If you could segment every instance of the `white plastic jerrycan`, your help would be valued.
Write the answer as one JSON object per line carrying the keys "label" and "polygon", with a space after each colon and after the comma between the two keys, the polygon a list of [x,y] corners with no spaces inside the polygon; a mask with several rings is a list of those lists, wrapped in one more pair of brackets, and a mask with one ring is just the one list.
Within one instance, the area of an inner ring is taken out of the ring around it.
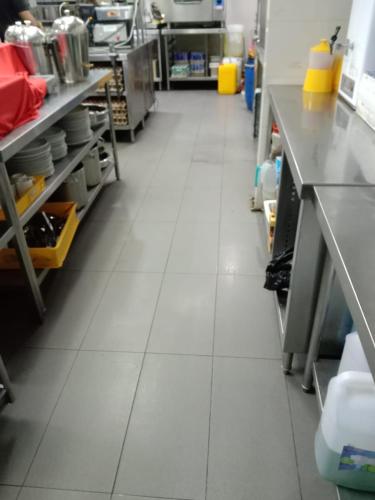
{"label": "white plastic jerrycan", "polygon": [[375,385],[371,373],[347,371],[331,379],[328,390],[320,425],[315,438],[315,455],[318,468],[321,475],[328,480],[345,487],[360,490],[375,492]]}

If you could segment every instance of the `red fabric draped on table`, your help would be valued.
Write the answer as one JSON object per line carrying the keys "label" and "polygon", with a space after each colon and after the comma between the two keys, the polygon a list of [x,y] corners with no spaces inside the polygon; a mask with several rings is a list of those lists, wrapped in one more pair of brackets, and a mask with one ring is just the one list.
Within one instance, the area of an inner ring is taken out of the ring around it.
{"label": "red fabric draped on table", "polygon": [[47,91],[47,86],[45,80],[41,78],[37,78],[29,79],[28,74],[13,45],[4,43],[0,45],[0,139],[15,128],[25,123],[38,117],[38,111],[42,104]]}

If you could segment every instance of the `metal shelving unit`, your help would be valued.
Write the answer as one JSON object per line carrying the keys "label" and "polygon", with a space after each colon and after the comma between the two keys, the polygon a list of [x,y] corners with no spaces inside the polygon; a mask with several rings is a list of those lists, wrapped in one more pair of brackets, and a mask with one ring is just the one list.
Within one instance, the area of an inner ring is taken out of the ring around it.
{"label": "metal shelving unit", "polygon": [[[144,125],[144,119],[149,112],[155,101],[154,86],[152,67],[152,53],[155,39],[149,39],[134,46],[120,49],[112,49],[109,47],[91,47],[89,54],[91,63],[98,67],[106,67],[111,68],[115,65],[122,68],[122,78],[121,85],[124,90],[121,94],[120,98],[126,102],[126,108],[123,114],[127,120],[127,124],[115,123],[115,130],[130,132],[131,141],[135,142],[135,131],[139,125]],[[118,98],[118,94],[116,90],[112,90],[110,94],[113,98]],[[103,96],[102,93],[91,94],[91,98],[99,98]]]}
{"label": "metal shelving unit", "polygon": [[[33,266],[24,234],[23,227],[63,182],[89,151],[107,129],[109,130],[112,144],[113,166],[107,168],[100,185],[92,191],[89,202],[90,206],[98,194],[113,167],[119,180],[119,168],[115,135],[112,117],[112,109],[108,83],[112,74],[111,70],[93,70],[87,80],[75,85],[62,85],[57,95],[48,96],[40,111],[40,117],[16,129],[0,141],[0,195],[6,218],[7,227],[0,237],[0,247],[5,247],[13,238],[21,270],[41,321],[45,313],[45,307],[40,288],[41,283],[47,274],[48,270],[36,271]],[[45,189],[41,194],[21,216],[18,215],[6,167],[6,161],[72,110],[86,98],[98,86],[105,86],[109,116],[107,122],[95,129],[91,140],[81,146],[69,148],[68,156],[55,164],[55,173],[47,180]],[[4,400],[11,401],[14,399],[6,369],[0,356],[0,405]],[[81,214],[81,218],[87,213],[88,208]]]}
{"label": "metal shelving unit", "polygon": [[[223,37],[226,33],[226,29],[222,27],[217,28],[163,28],[161,32],[164,40],[164,55],[166,67],[167,89],[170,90],[171,86],[171,82],[213,82],[217,81],[217,77],[208,76],[209,36],[218,36],[220,39],[220,56],[222,56],[224,51]],[[204,37],[204,51],[206,55],[206,76],[193,77],[195,76],[187,77],[171,77],[170,72],[171,48],[175,45],[170,41],[181,36],[199,36]]]}

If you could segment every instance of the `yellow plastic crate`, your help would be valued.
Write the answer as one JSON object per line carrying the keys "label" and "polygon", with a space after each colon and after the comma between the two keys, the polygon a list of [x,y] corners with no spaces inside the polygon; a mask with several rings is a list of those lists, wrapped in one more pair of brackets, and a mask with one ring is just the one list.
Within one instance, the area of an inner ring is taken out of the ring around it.
{"label": "yellow plastic crate", "polygon": [[[45,188],[45,178],[41,176],[35,176],[34,179],[34,183],[32,187],[20,198],[16,202],[16,207],[18,215],[22,215],[27,209],[39,196],[43,192]],[[5,221],[5,215],[4,211],[0,208],[0,221]]]}
{"label": "yellow plastic crate", "polygon": [[218,75],[218,90],[219,94],[228,95],[236,94],[237,90],[237,64],[223,64],[219,66]]}
{"label": "yellow plastic crate", "polygon": [[[76,204],[72,202],[63,202],[59,203],[47,203],[41,207],[40,211],[45,211],[66,219],[65,225],[59,237],[55,247],[41,248],[29,248],[29,252],[31,257],[34,268],[39,269],[49,269],[62,267],[72,242],[79,223],[76,211]],[[20,265],[14,248],[4,248],[0,250],[0,269],[18,269]]]}

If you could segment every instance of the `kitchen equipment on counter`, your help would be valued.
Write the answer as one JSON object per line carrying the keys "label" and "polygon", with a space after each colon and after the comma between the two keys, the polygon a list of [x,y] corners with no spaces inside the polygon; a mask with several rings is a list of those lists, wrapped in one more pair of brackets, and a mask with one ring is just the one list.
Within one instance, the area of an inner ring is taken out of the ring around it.
{"label": "kitchen equipment on counter", "polygon": [[32,75],[48,75],[53,73],[53,70],[47,47],[47,39],[45,33],[37,27],[32,25],[30,21],[26,20],[23,25],[18,24],[13,27],[9,27],[6,33],[5,39],[15,45],[19,56],[28,71]]}
{"label": "kitchen equipment on counter", "polygon": [[62,128],[66,131],[66,141],[69,146],[76,146],[90,141],[93,136],[93,131],[91,130],[90,123],[89,110],[85,105],[80,105],[72,111],[65,116],[58,124]]}
{"label": "kitchen equipment on counter", "polygon": [[64,82],[70,84],[82,81],[88,76],[90,66],[89,61],[89,36],[87,28],[82,20],[70,14],[69,10],[65,10],[63,16],[55,20],[52,26],[52,33],[57,42],[57,48],[55,45],[55,53],[59,61]]}
{"label": "kitchen equipment on counter", "polygon": [[134,7],[133,5],[114,4],[115,5],[99,6],[95,7],[96,17],[98,21],[127,21],[133,19]]}
{"label": "kitchen equipment on counter", "polygon": [[357,106],[359,86],[364,73],[370,73],[375,71],[375,53],[374,49],[375,43],[375,2],[372,0],[353,0],[347,38],[347,42],[345,44],[346,52],[343,63],[341,82],[339,91],[341,96],[353,107]]}
{"label": "kitchen equipment on counter", "polygon": [[101,173],[101,168],[99,158],[99,147],[95,145],[85,157],[82,162],[84,166],[87,187],[93,187],[100,184],[102,178]]}
{"label": "kitchen equipment on counter", "polygon": [[42,138],[39,138],[34,140],[30,143],[18,153],[15,154],[7,163],[7,168],[10,174],[21,173],[31,176],[41,176],[48,177],[52,175],[55,171],[51,153],[51,147],[47,140]]}
{"label": "kitchen equipment on counter", "polygon": [[333,60],[334,60],[328,40],[322,39],[318,45],[314,46],[310,49],[309,63],[304,83],[304,92],[321,93],[330,93],[333,89]]}
{"label": "kitchen equipment on counter", "polygon": [[123,42],[127,42],[128,33],[126,24],[122,22],[112,23],[106,23],[95,23],[93,30],[93,40],[95,44],[106,44]]}
{"label": "kitchen equipment on counter", "polygon": [[192,23],[225,22],[225,0],[158,0],[155,2],[161,13],[165,14],[165,22],[170,23]]}
{"label": "kitchen equipment on counter", "polygon": [[63,158],[67,155],[68,151],[66,140],[66,132],[62,129],[58,127],[51,127],[41,136],[47,140],[50,145],[51,149],[52,159],[55,161],[59,160]]}
{"label": "kitchen equipment on counter", "polygon": [[67,178],[58,190],[56,195],[59,200],[64,201],[74,201],[77,205],[77,209],[84,207],[88,201],[88,193],[86,180],[85,169],[81,162],[76,168]]}
{"label": "kitchen equipment on counter", "polygon": [[104,123],[108,116],[108,111],[107,107],[103,105],[93,104],[85,104],[84,102],[83,106],[84,106],[89,110],[89,114],[90,122],[91,127],[97,127]]}

